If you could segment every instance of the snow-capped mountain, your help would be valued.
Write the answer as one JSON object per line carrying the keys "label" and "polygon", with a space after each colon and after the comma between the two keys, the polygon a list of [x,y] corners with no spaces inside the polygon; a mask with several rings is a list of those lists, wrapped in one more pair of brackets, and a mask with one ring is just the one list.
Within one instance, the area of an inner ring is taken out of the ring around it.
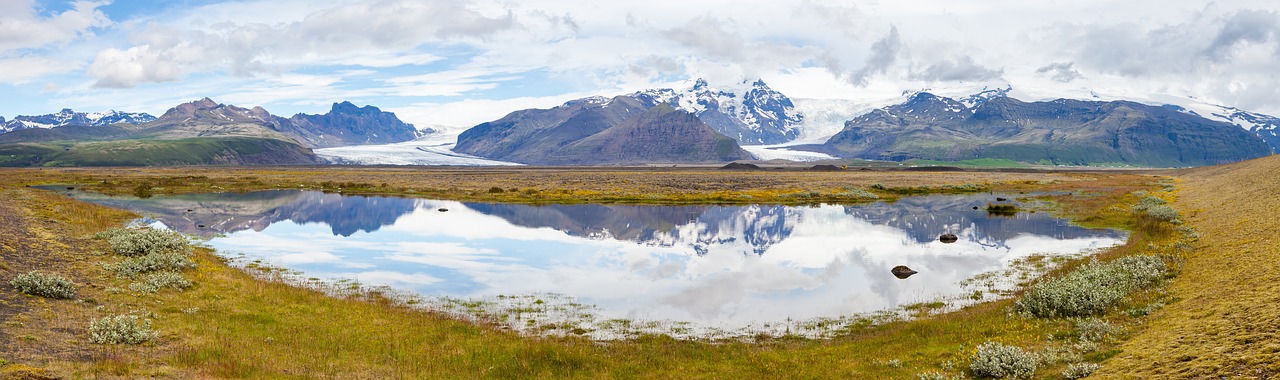
{"label": "snow-capped mountain", "polygon": [[632,96],[652,99],[658,103],[666,103],[695,115],[720,133],[735,139],[742,145],[762,145],[783,143],[796,139],[800,134],[799,126],[804,122],[804,115],[797,111],[791,99],[779,92],[772,89],[762,80],[741,83],[735,88],[713,88],[704,79],[697,79],[689,88],[678,90],[668,88],[639,91]]}
{"label": "snow-capped mountain", "polygon": [[[868,112],[847,122],[843,130],[821,145],[805,148],[843,157],[898,161],[910,159],[953,161],[976,158],[995,158],[1065,165],[1125,164],[1138,166],[1171,167],[1210,165],[1243,160],[1271,154],[1273,148],[1252,132],[1237,129],[1242,120],[1272,120],[1252,113],[1221,114],[1211,119],[1180,106],[1157,102],[1147,103],[1130,100],[1101,100],[1099,96],[1086,100],[1064,98],[1023,100],[1013,96],[1011,85],[995,89],[986,88],[963,95],[941,96],[932,90],[907,92],[905,101]],[[1229,117],[1239,118],[1236,123],[1222,122]]]}
{"label": "snow-capped mountain", "polygon": [[90,113],[76,112],[68,108],[52,114],[28,116],[24,115],[17,116],[7,122],[0,117],[0,134],[16,130],[34,128],[50,128],[68,125],[102,126],[120,123],[135,124],[141,124],[156,120],[156,117],[145,113],[131,113],[112,110],[105,112],[98,112]]}
{"label": "snow-capped mountain", "polygon": [[[1245,110],[1235,107],[1207,102],[1197,97],[1163,94],[1150,94],[1134,93],[1129,91],[1083,88],[1034,88],[1016,87],[1007,83],[988,83],[937,88],[926,88],[919,91],[908,91],[893,99],[867,99],[858,102],[877,105],[868,109],[869,110],[906,102],[918,93],[925,92],[941,97],[954,99],[972,110],[991,99],[1001,97],[1012,97],[1023,101],[1036,102],[1051,101],[1059,99],[1090,101],[1129,101],[1152,106],[1161,106],[1214,121],[1220,121],[1235,125],[1259,135],[1274,151],[1280,152],[1280,117]],[[809,110],[803,113],[809,117]]]}
{"label": "snow-capped mountain", "polygon": [[1213,120],[1220,121],[1239,126],[1258,135],[1275,151],[1280,151],[1280,118],[1259,113],[1247,111],[1234,107],[1199,102],[1192,98],[1187,98],[1179,104],[1168,104],[1167,107],[1183,112]]}

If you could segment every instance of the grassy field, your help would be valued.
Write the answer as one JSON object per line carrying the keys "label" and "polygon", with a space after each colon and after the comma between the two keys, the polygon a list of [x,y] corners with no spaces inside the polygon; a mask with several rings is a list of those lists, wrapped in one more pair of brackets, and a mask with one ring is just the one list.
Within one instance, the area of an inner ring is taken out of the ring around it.
{"label": "grassy field", "polygon": [[[1139,291],[1102,317],[1110,324],[1124,328],[1082,349],[1074,319],[1034,318],[1011,313],[1013,300],[996,301],[914,320],[859,326],[826,341],[766,336],[755,342],[682,341],[656,335],[625,341],[596,342],[581,338],[536,338],[520,336],[494,325],[466,322],[406,307],[377,294],[355,293],[344,298],[264,280],[228,266],[214,254],[200,249],[194,257],[199,266],[186,275],[197,284],[189,290],[143,294],[127,291],[129,280],[116,277],[102,268],[109,248],[91,235],[132,218],[126,212],[80,203],[49,192],[26,188],[28,184],[71,184],[105,192],[132,193],[141,188],[153,193],[299,188],[386,194],[425,195],[453,199],[527,202],[814,202],[854,189],[867,189],[885,198],[925,192],[992,191],[1062,191],[1046,200],[1059,204],[1057,211],[1084,225],[1131,228],[1134,232],[1128,244],[1097,255],[1102,261],[1148,251],[1176,237],[1171,226],[1153,224],[1129,211],[1143,190],[1185,203],[1186,193],[1166,191],[1162,177],[1141,173],[882,172],[872,171],[816,172],[788,171],[739,172],[600,168],[568,171],[546,169],[267,168],[176,168],[168,169],[0,169],[0,254],[0,320],[0,375],[47,374],[70,377],[139,377],[408,378],[451,377],[710,378],[918,378],[922,375],[963,376],[977,345],[992,340],[1070,359],[1044,362],[1036,375],[1054,379],[1072,362],[1104,362],[1104,369],[1141,351],[1129,348],[1138,338],[1163,336],[1151,326],[1181,305],[1176,301],[1152,318],[1130,312],[1169,302],[1171,296],[1162,288]],[[160,338],[138,346],[90,344],[86,330],[90,319],[124,312],[150,318]],[[15,293],[7,279],[36,268],[61,272],[81,286],[77,300],[52,300]],[[1178,298],[1195,268],[1189,258],[1186,273],[1172,283]],[[1055,271],[1055,275],[1075,269],[1081,262],[1072,262]],[[815,194],[799,201],[789,194]],[[1200,211],[1191,218],[1194,225],[1207,211]]]}
{"label": "grassy field", "polygon": [[33,169],[5,171],[32,184],[72,184],[88,190],[111,194],[135,194],[143,189],[149,194],[262,190],[267,189],[305,189],[352,194],[385,194],[460,200],[526,203],[713,203],[734,204],[757,203],[800,204],[806,203],[862,201],[867,200],[847,194],[853,189],[868,190],[888,199],[903,195],[934,193],[968,193],[1000,189],[1005,191],[1074,189],[1101,178],[1143,179],[1151,175],[1098,172],[1067,173],[1039,172],[930,172],[855,170],[828,172],[795,170],[729,171],[701,168],[581,168],[570,171],[554,168],[467,168],[327,167],[256,167],[102,168]]}
{"label": "grassy field", "polygon": [[1180,300],[1157,312],[1144,330],[1119,348],[1124,352],[1106,364],[1102,373],[1118,377],[1173,378],[1280,378],[1280,287],[1280,241],[1276,237],[1280,223],[1275,211],[1280,209],[1280,155],[1235,164],[1190,170],[1179,175],[1177,207],[1185,211],[1187,223],[1198,229],[1201,237],[1195,254],[1187,257],[1184,273],[1170,289]]}

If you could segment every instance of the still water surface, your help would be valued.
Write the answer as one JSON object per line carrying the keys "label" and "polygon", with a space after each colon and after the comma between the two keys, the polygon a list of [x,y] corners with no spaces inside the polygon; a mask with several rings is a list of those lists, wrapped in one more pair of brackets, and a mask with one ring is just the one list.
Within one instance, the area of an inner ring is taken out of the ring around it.
{"label": "still water surface", "polygon": [[[959,283],[978,274],[1006,269],[1012,261],[1035,254],[1062,255],[1122,243],[1123,232],[1080,228],[1045,213],[1020,213],[1012,217],[988,216],[984,208],[996,195],[941,195],[905,198],[892,204],[797,206],[728,206],[526,205],[471,203],[425,199],[349,196],[309,191],[282,190],[247,193],[194,194],[143,199],[76,193],[84,200],[137,211],[179,231],[210,237],[207,243],[225,255],[242,255],[325,279],[351,279],[432,296],[482,300],[532,294],[555,295],[590,306],[600,319],[621,318],[642,321],[681,321],[686,325],[731,330],[764,323],[836,317],[896,308],[904,305],[969,294]],[[905,279],[894,278],[889,269],[903,264],[921,273]],[[946,245],[937,240],[941,233],[957,234],[960,241]]]}

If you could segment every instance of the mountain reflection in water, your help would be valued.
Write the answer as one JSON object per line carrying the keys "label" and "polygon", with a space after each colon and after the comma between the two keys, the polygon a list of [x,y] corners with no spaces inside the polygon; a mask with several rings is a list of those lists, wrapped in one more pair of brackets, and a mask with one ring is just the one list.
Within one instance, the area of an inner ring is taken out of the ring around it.
{"label": "mountain reflection in water", "polygon": [[[1123,232],[1085,229],[1043,213],[1020,213],[1014,217],[992,217],[972,206],[985,205],[994,196],[978,195],[908,197],[892,204],[800,206],[730,206],[524,205],[475,203],[406,198],[350,196],[309,191],[281,191],[163,196],[141,199],[73,193],[84,200],[137,211],[180,231],[210,237],[209,244],[224,254],[242,254],[303,272],[304,277],[353,278],[367,284],[381,284],[429,295],[475,298],[536,293],[562,294],[599,307],[606,317],[687,321],[728,328],[751,323],[838,316],[880,310],[960,293],[959,282],[981,273],[1006,268],[1011,261],[1034,254],[1068,254],[1123,242]],[[905,279],[896,279],[889,269],[903,264],[920,273]],[[955,233],[960,241],[949,245],[936,241],[942,233]]]}

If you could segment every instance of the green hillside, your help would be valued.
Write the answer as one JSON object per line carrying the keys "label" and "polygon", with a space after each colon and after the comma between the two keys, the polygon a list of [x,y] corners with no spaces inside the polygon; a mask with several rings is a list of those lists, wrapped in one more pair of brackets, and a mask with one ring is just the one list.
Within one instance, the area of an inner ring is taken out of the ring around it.
{"label": "green hillside", "polygon": [[120,166],[276,164],[318,163],[311,151],[293,142],[269,138],[247,137],[207,137],[168,140],[142,139],[79,142],[71,141],[31,142],[0,144],[0,166]]}

